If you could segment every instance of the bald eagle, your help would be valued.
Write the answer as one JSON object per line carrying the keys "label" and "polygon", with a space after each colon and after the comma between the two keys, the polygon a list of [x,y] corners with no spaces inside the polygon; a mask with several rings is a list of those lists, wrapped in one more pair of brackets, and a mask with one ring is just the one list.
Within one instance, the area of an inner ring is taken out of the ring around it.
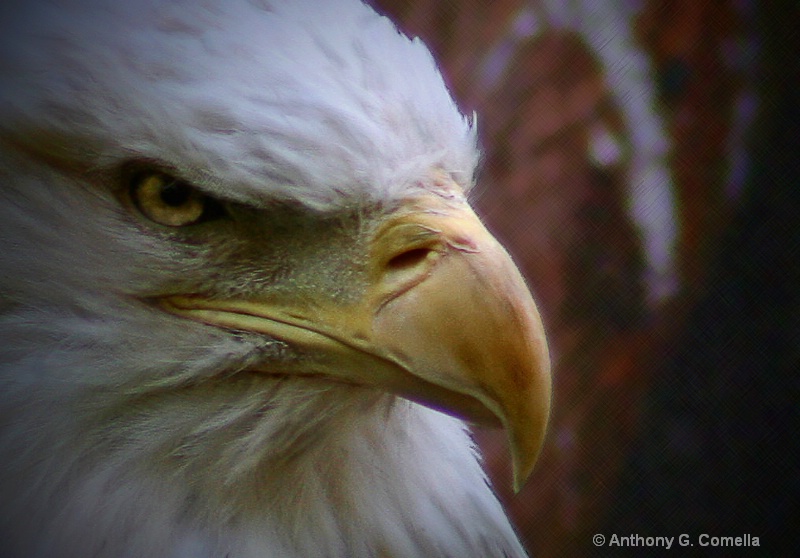
{"label": "bald eagle", "polygon": [[468,197],[478,156],[474,124],[457,110],[426,48],[358,1],[210,0],[63,0],[3,3],[0,43],[0,539],[4,558],[159,557],[521,557],[525,553],[485,478],[466,424],[491,422],[507,429],[518,486],[531,472],[545,431],[550,397],[548,353],[537,309],[515,265],[470,209]]}

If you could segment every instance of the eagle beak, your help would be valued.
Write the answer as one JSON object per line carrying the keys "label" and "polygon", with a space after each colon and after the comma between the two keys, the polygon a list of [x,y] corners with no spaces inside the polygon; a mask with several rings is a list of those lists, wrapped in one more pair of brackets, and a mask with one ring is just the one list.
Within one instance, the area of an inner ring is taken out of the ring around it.
{"label": "eagle beak", "polygon": [[310,358],[277,371],[272,362],[268,372],[316,374],[346,382],[377,387],[467,420],[503,426],[508,433],[514,468],[514,489],[519,490],[533,469],[544,438],[550,409],[551,383],[548,352],[542,322],[528,288],[508,254],[491,235],[461,196],[432,194],[409,201],[389,216],[372,240],[366,274],[366,286],[353,303],[334,303],[327,300],[212,300],[195,297],[171,297],[163,302],[168,311],[216,326],[265,334],[302,349]]}

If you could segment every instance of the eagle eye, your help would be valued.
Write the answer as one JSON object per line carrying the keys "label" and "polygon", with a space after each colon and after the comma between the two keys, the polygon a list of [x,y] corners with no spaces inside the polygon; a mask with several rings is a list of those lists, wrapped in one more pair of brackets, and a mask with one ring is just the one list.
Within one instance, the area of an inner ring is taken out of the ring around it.
{"label": "eagle eye", "polygon": [[132,180],[130,190],[131,199],[139,211],[150,220],[161,225],[173,227],[180,227],[195,224],[218,216],[224,211],[220,202],[203,193],[191,185],[167,174],[156,171],[147,171],[135,175]]}

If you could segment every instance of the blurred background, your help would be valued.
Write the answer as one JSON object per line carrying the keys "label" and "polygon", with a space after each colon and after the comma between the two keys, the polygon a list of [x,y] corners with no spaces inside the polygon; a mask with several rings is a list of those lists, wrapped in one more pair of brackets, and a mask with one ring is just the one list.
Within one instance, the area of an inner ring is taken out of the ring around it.
{"label": "blurred background", "polygon": [[548,439],[535,473],[519,495],[510,494],[510,469],[503,432],[479,430],[476,435],[498,492],[532,556],[593,555],[592,534],[758,536],[761,549],[800,550],[800,446],[795,421],[800,384],[800,178],[796,137],[800,134],[798,111],[800,6],[796,1],[694,0],[372,0],[377,9],[393,18],[408,35],[421,37],[434,54],[463,113],[475,113],[485,157],[473,200],[490,228],[509,249],[535,293],[548,330],[554,366],[554,407]]}

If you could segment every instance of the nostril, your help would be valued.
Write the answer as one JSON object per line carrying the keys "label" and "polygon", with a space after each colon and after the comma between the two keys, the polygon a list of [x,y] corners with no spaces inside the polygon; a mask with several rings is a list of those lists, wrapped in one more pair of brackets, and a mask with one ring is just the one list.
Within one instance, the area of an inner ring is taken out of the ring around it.
{"label": "nostril", "polygon": [[385,250],[385,259],[381,263],[375,262],[379,264],[376,288],[385,297],[384,304],[405,293],[430,277],[437,264],[447,252],[446,245],[437,239],[405,239],[403,243],[398,242],[389,249]]}
{"label": "nostril", "polygon": [[424,262],[429,256],[434,254],[436,252],[428,248],[415,248],[401,253],[390,259],[387,263],[388,270],[393,271],[404,271],[415,267]]}
{"label": "nostril", "polygon": [[381,282],[382,287],[389,296],[387,301],[401,295],[428,277],[435,264],[433,263],[443,254],[432,247],[409,247],[403,251],[398,253],[386,262]]}

